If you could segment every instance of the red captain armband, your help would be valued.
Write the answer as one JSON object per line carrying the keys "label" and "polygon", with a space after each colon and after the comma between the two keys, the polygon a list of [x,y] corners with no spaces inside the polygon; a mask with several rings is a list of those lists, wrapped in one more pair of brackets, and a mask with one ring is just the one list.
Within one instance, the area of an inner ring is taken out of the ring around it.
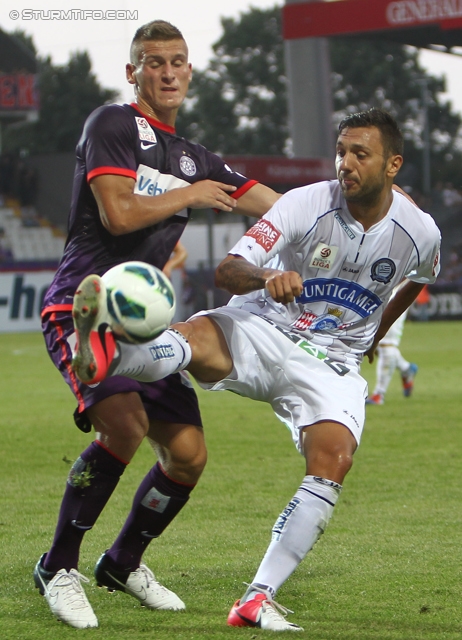
{"label": "red captain armband", "polygon": [[281,235],[281,232],[277,229],[267,220],[261,219],[252,227],[246,232],[245,236],[254,238],[257,243],[264,248],[267,253],[272,249]]}
{"label": "red captain armband", "polygon": [[[237,199],[243,195],[252,187],[257,184],[258,184],[258,180],[250,180],[240,187],[234,192],[229,194],[231,196],[236,199]],[[222,209],[213,208],[214,213],[220,213]]]}

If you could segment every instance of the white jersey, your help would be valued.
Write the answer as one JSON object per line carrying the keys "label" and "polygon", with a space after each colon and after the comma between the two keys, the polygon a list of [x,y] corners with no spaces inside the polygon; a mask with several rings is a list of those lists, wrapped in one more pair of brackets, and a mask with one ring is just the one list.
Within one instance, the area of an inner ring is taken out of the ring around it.
{"label": "white jersey", "polygon": [[280,198],[266,215],[245,234],[229,253],[241,256],[257,266],[299,272],[303,281],[303,293],[292,303],[283,306],[270,297],[267,290],[260,290],[241,296],[234,296],[229,304],[268,318],[280,326],[299,333],[315,344],[326,349],[330,358],[358,365],[363,354],[371,345],[385,307],[394,289],[405,277],[419,283],[432,284],[439,271],[440,232],[430,215],[423,212],[403,195],[393,190],[393,201],[386,216],[366,232],[349,212],[338,181],[329,181],[294,189]]}

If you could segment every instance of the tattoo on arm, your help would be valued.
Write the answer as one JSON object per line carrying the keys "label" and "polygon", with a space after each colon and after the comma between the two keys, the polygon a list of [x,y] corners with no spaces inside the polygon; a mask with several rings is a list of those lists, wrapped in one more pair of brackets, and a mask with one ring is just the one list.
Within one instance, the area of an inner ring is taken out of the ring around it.
{"label": "tattoo on arm", "polygon": [[244,294],[253,291],[265,288],[266,281],[268,276],[268,270],[257,267],[248,262],[244,259],[237,259],[226,262],[218,267],[216,277],[216,283],[218,287],[224,289],[233,294]]}

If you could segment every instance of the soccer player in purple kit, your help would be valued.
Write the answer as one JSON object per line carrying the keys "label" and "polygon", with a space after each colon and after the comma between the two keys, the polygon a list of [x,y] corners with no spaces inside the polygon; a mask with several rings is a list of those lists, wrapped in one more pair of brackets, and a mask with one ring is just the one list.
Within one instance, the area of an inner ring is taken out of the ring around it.
{"label": "soccer player in purple kit", "polygon": [[154,383],[142,383],[123,377],[114,377],[92,386],[81,384],[70,367],[76,339],[71,315],[74,292],[85,274],[101,274],[114,265],[129,260],[144,260],[162,269],[183,232],[192,209],[212,208],[260,218],[280,196],[272,190],[233,171],[217,155],[176,135],[174,127],[178,110],[186,95],[192,73],[186,42],[178,29],[165,21],[154,21],[138,29],[133,40],[126,69],[127,81],[135,87],[135,104],[109,105],[96,109],[87,120],[76,151],[77,157],[66,247],[56,274],[46,295],[42,312],[43,330],[49,354],[79,402],[74,416],[77,426],[88,433],[93,425],[96,438],[74,463],[70,471],[51,548],[38,561],[34,571],[34,582],[57,618],[76,628],[95,627],[99,624],[80,582],[87,580],[78,571],[79,550],[85,532],[93,526],[143,439],[147,437],[159,460],[142,481],[136,493],[130,514],[113,545],[100,557],[95,569],[96,584],[128,593],[150,609],[184,610],[183,600],[158,582],[151,570],[140,561],[149,542],[160,535],[186,503],[206,464],[206,450],[197,398],[188,377],[180,373]]}

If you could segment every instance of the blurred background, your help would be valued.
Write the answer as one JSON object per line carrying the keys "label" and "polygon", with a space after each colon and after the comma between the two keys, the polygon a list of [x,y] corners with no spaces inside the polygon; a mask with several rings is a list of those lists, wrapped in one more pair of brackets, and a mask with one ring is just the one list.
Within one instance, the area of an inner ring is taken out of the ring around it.
{"label": "blurred background", "polygon": [[[335,177],[333,164],[336,127],[344,115],[373,106],[385,108],[396,117],[405,135],[405,163],[397,181],[425,211],[431,212],[442,232],[442,274],[423,300],[412,307],[409,318],[416,321],[462,319],[462,100],[460,82],[462,30],[462,13],[457,3],[378,0],[321,0],[273,4],[262,0],[250,4],[239,0],[232,18],[220,15],[220,6],[196,2],[193,19],[167,8],[153,16],[138,3],[117,3],[110,22],[104,15],[110,9],[98,2],[85,15],[50,2],[48,8],[2,7],[0,21],[0,331],[38,330],[41,301],[64,248],[74,166],[74,152],[84,121],[92,110],[105,103],[130,101],[123,74],[130,40],[136,28],[154,17],[170,20],[182,30],[201,66],[195,65],[193,83],[177,124],[177,132],[222,155],[233,168],[281,192],[302,185]],[[178,297],[177,321],[198,310],[224,304],[228,296],[213,287],[213,269],[253,221],[228,214],[197,211],[181,239],[188,257],[171,275]],[[117,49],[118,76],[114,74],[112,47]],[[65,29],[74,28],[72,38]]]}

